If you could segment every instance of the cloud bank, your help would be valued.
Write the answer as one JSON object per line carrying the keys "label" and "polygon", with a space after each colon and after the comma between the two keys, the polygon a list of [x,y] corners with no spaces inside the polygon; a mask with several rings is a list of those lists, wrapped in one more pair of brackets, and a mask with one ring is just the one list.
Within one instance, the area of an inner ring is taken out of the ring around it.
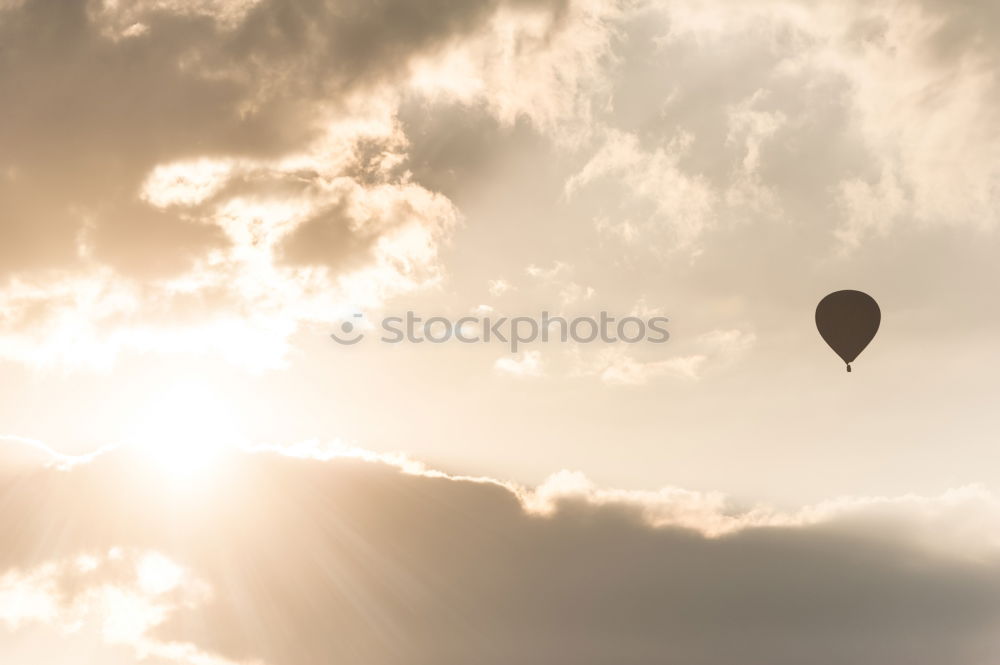
{"label": "cloud bank", "polygon": [[576,474],[561,473],[533,491],[485,479],[454,477],[373,455],[336,456],[317,446],[299,446],[286,453],[236,453],[206,482],[171,484],[123,449],[68,468],[4,469],[2,527],[7,536],[0,554],[0,609],[5,657],[40,631],[51,637],[48,648],[58,650],[94,628],[94,653],[119,651],[154,662],[297,665],[325,662],[377,664],[460,663],[802,663],[969,664],[992,661],[1000,649],[995,629],[1000,616],[999,557],[994,537],[1000,510],[996,498],[974,487],[935,498],[847,499],[788,513],[761,508],[741,509],[723,496],[670,489],[649,493],[600,490]]}

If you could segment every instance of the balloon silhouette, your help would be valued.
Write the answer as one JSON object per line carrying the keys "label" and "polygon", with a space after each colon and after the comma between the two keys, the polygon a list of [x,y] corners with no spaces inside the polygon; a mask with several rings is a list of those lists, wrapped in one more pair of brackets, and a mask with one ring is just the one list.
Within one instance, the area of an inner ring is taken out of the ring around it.
{"label": "balloon silhouette", "polygon": [[871,296],[857,290],[842,290],[830,294],[823,298],[817,307],[815,315],[816,324],[821,336],[846,364],[848,373],[852,371],[851,364],[868,345],[878,331],[881,319],[881,312],[879,306]]}

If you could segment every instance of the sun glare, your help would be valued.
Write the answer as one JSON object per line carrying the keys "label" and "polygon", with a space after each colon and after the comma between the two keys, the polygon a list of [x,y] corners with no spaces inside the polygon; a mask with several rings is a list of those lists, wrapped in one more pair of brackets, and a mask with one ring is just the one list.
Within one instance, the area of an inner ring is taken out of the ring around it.
{"label": "sun glare", "polygon": [[189,476],[211,467],[225,451],[243,443],[234,412],[229,404],[206,386],[196,383],[185,383],[172,386],[156,396],[137,412],[128,430],[127,437],[129,445],[140,450],[161,470],[172,475]]}

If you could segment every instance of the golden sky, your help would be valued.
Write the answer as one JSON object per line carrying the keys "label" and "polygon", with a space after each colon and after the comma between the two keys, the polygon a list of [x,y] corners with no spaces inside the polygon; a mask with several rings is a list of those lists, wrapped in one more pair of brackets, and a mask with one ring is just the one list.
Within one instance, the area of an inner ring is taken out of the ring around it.
{"label": "golden sky", "polygon": [[[1000,659],[998,396],[997,234],[1000,230],[1000,4],[990,0],[81,0],[0,0],[0,588],[0,663],[149,665],[793,664],[980,665]],[[502,343],[380,344],[381,320],[409,312],[450,318],[614,315],[669,319],[668,343],[535,342],[513,352]],[[850,375],[814,329],[815,303],[836,289],[862,289],[880,302],[883,326]],[[365,336],[359,345],[338,345],[329,335],[343,329]]]}

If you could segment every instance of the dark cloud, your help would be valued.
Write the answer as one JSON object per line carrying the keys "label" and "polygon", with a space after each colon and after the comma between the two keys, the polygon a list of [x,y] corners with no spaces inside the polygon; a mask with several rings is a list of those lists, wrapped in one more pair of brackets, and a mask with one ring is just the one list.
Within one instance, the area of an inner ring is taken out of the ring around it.
{"label": "dark cloud", "polygon": [[344,204],[338,204],[302,224],[286,237],[280,250],[282,260],[291,265],[311,265],[326,266],[338,273],[363,263],[377,237],[375,230],[364,230],[365,220],[358,221],[352,217]]}
{"label": "dark cloud", "polygon": [[387,465],[342,460],[326,463],[262,455],[235,457],[208,482],[177,491],[151,479],[148,465],[120,451],[69,471],[46,471],[4,479],[0,565],[7,571],[115,546],[160,552],[214,587],[208,604],[181,610],[157,632],[161,639],[187,641],[234,660],[258,658],[268,664],[303,665],[324,662],[377,664],[539,663],[816,664],[957,665],[987,662],[998,655],[994,628],[1000,617],[1000,567],[995,557],[957,557],[922,545],[920,520],[872,511],[828,519],[812,526],[749,528],[715,539],[679,527],[650,528],[636,505],[597,505],[564,498],[551,516],[527,514],[513,493],[499,485],[405,474]]}
{"label": "dark cloud", "polygon": [[293,3],[280,0],[264,1],[254,9],[233,37],[227,52],[237,62],[257,59],[267,69],[290,62],[313,74],[305,80],[318,90],[349,87],[355,85],[367,86],[403,67],[414,54],[438,47],[475,29],[500,6],[507,4],[556,8],[561,3],[554,0],[532,0],[509,3],[498,0],[421,0],[414,2],[395,0],[349,0],[341,2],[314,0]]}
{"label": "dark cloud", "polygon": [[144,274],[151,277],[175,275],[189,269],[197,257],[206,251],[225,246],[226,241],[219,227],[180,218],[176,215],[155,209],[137,200],[123,204],[111,215],[104,217],[98,212],[98,218],[103,218],[103,223],[95,224],[92,231],[83,233],[82,240],[93,245],[93,258],[125,274]]}
{"label": "dark cloud", "polygon": [[997,49],[997,26],[1000,26],[1000,6],[989,0],[916,0],[913,4],[926,10],[936,19],[928,41],[934,56],[951,63],[969,55],[996,63],[996,58],[1000,53]]}
{"label": "dark cloud", "polygon": [[[155,165],[199,157],[272,157],[304,148],[319,132],[319,113],[342,106],[353,92],[372,89],[404,71],[410,59],[471,33],[505,2],[497,0],[393,0],[344,2],[263,0],[232,26],[206,12],[183,11],[186,3],[176,3],[172,11],[143,4],[115,9],[94,1],[31,0],[0,15],[0,186],[0,269],[4,274],[37,268],[72,267],[77,261],[78,233],[85,223],[94,225],[95,255],[131,277],[153,277],[185,269],[192,258],[217,246],[220,239],[173,216],[144,211],[137,198],[142,181]],[[514,2],[558,11],[559,1]],[[122,33],[133,20],[144,28],[128,37]]]}

